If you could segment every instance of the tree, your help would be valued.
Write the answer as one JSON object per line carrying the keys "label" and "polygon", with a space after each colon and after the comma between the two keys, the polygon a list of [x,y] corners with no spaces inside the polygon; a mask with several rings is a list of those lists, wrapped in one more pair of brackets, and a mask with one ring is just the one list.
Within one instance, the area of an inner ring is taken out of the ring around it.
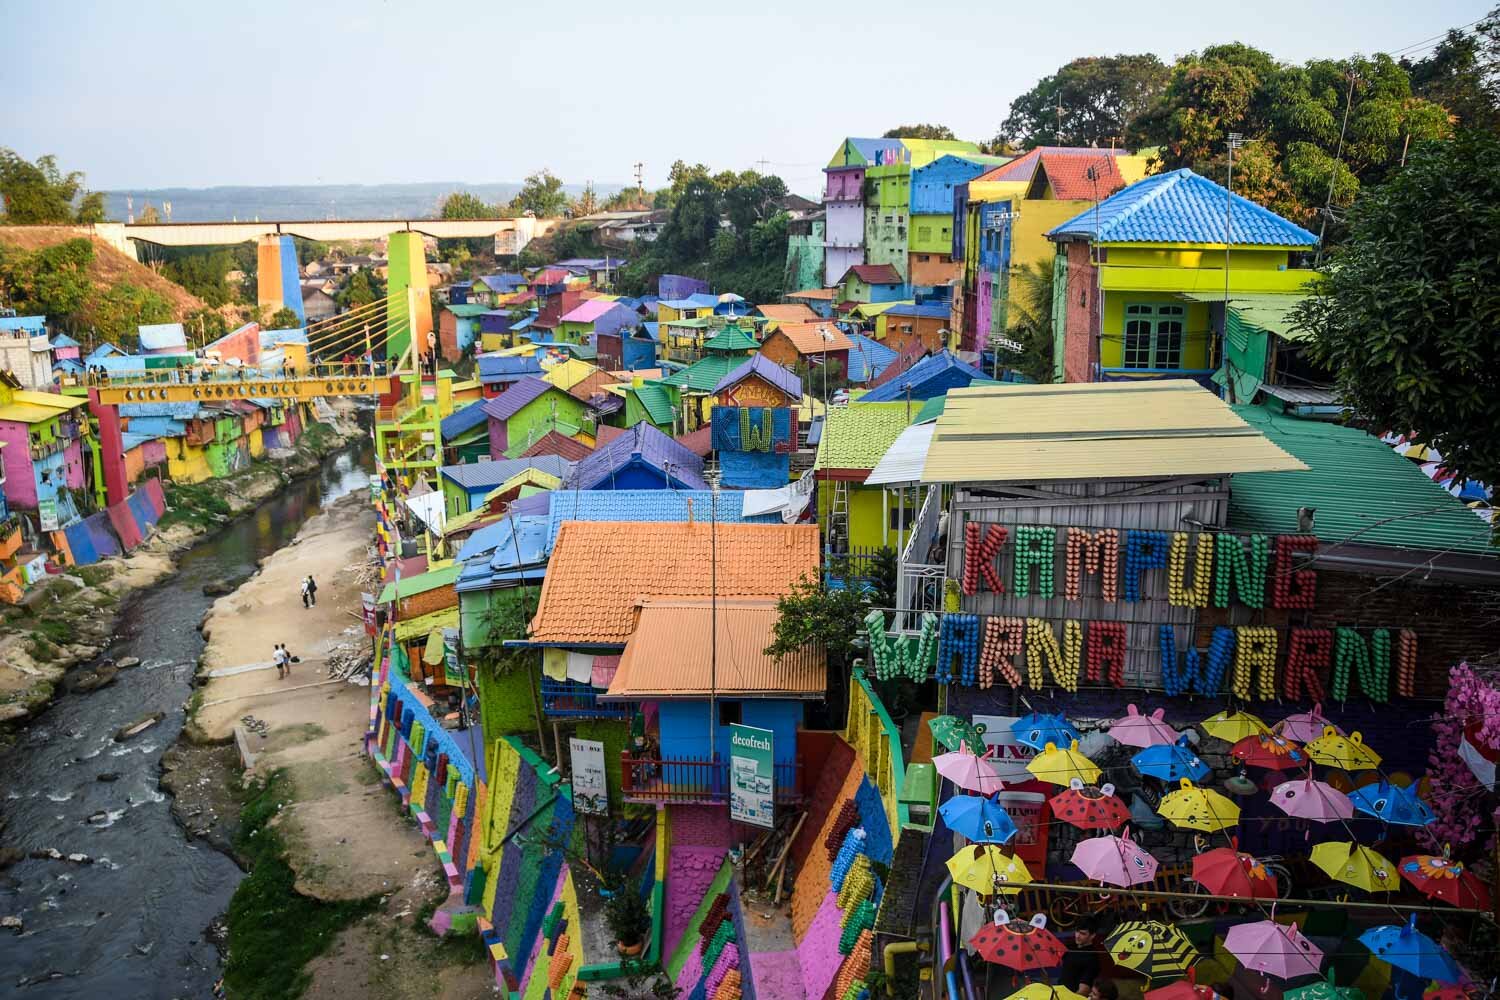
{"label": "tree", "polygon": [[578,197],[570,202],[567,213],[574,218],[590,215],[599,210],[599,201],[595,192],[592,181],[586,183],[583,190]]}
{"label": "tree", "polygon": [[49,155],[40,157],[32,164],[8,148],[0,148],[0,222],[12,225],[46,225],[103,222],[105,217],[103,194],[84,189],[84,173],[77,171],[64,174],[57,168],[56,157]]}
{"label": "tree", "polygon": [[554,218],[563,216],[568,204],[568,199],[563,189],[563,182],[545,168],[526,177],[521,190],[510,203],[510,209],[517,214],[530,213],[539,218]]}
{"label": "tree", "polygon": [[177,317],[171,302],[154,290],[140,287],[130,282],[120,281],[94,294],[87,305],[87,313],[90,324],[102,339],[133,343],[136,339],[138,325],[173,322]]}
{"label": "tree", "polygon": [[95,255],[93,244],[87,238],[77,238],[29,252],[0,243],[0,303],[24,314],[40,314],[58,318],[77,316],[82,311],[92,291],[89,270]]}
{"label": "tree", "polygon": [[1019,267],[1011,284],[1009,311],[1016,316],[1017,322],[1011,329],[1017,342],[1021,345],[1021,354],[1011,366],[1036,383],[1055,382],[1053,320],[1054,294],[1053,270],[1051,263],[1033,263]]}
{"label": "tree", "polygon": [[354,273],[346,285],[335,293],[335,303],[341,310],[350,310],[386,298],[386,284],[366,268]]}
{"label": "tree", "polygon": [[899,126],[884,133],[882,138],[906,138],[936,140],[955,140],[956,136],[948,126],[928,124]]}
{"label": "tree", "polygon": [[1463,126],[1500,130],[1500,7],[1496,7],[1470,34],[1452,29],[1426,58],[1414,62],[1404,58],[1400,65],[1409,75],[1413,94],[1444,107]]}
{"label": "tree", "polygon": [[1309,355],[1335,372],[1341,399],[1373,430],[1411,431],[1443,454],[1444,466],[1460,475],[1500,483],[1500,344],[1494,333],[1500,322],[1500,283],[1496,283],[1492,235],[1500,225],[1500,138],[1481,130],[1463,130],[1453,141],[1424,143],[1411,151],[1406,167],[1382,185],[1366,191],[1350,211],[1348,238],[1295,316],[1296,325],[1310,333]]}
{"label": "tree", "polygon": [[275,330],[300,328],[304,325],[297,313],[288,307],[284,306],[268,316],[260,325],[262,329]]}
{"label": "tree", "polygon": [[764,655],[780,659],[810,644],[822,645],[832,666],[845,667],[855,654],[863,628],[863,619],[869,608],[859,588],[831,588],[804,578],[793,585],[789,593],[778,599],[778,618],[772,630],[772,640],[763,651]]}
{"label": "tree", "polygon": [[1028,149],[1043,145],[1084,146],[1107,146],[1113,141],[1120,144],[1137,117],[1144,112],[1165,88],[1171,71],[1152,53],[1103,57],[1086,57],[1073,60],[1014,100],[993,144],[1013,145]]}
{"label": "tree", "polygon": [[160,213],[150,202],[146,202],[136,219],[136,223],[144,225],[159,224],[161,221]]}
{"label": "tree", "polygon": [[227,251],[221,249],[205,250],[194,249],[171,252],[164,265],[164,273],[171,280],[183,287],[215,309],[231,301],[233,294],[225,277],[233,266],[233,259]]}
{"label": "tree", "polygon": [[439,218],[453,220],[478,219],[495,218],[501,214],[499,209],[486,203],[476,195],[466,191],[458,191],[449,194],[442,202],[439,213]]}

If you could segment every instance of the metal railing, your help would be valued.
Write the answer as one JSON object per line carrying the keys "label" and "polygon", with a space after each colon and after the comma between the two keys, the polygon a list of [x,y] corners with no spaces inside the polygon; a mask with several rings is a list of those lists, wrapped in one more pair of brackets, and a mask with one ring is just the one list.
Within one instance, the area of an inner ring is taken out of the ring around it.
{"label": "metal railing", "polygon": [[626,719],[631,717],[635,708],[635,704],[619,702],[601,702],[597,700],[603,691],[590,685],[571,681],[559,681],[544,677],[541,682],[543,713],[551,717],[570,718]]}
{"label": "metal railing", "polygon": [[[626,750],[621,752],[622,794],[627,801],[664,803],[722,803],[728,800],[728,761],[722,760],[637,756]],[[801,763],[778,763],[774,765],[775,797],[776,803],[794,803],[802,800]]]}

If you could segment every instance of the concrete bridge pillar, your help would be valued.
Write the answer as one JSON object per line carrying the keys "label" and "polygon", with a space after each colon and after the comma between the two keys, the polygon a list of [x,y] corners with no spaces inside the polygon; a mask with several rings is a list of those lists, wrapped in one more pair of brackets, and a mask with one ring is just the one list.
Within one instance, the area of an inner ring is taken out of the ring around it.
{"label": "concrete bridge pillar", "polygon": [[301,293],[300,273],[293,236],[266,235],[260,239],[257,249],[257,303],[265,312],[275,312],[283,308],[291,308],[297,315],[301,324],[307,322]]}
{"label": "concrete bridge pillar", "polygon": [[[419,354],[427,352],[429,335],[434,331],[422,233],[407,230],[391,233],[388,244],[388,329],[394,331],[387,341],[386,357],[393,360],[399,359],[413,341]],[[407,289],[415,293],[408,297]]]}

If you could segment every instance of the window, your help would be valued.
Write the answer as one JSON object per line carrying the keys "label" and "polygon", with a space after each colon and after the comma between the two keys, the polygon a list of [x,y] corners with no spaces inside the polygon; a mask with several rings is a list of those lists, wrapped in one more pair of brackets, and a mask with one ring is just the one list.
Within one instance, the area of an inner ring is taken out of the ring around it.
{"label": "window", "polygon": [[920,226],[918,229],[918,239],[922,241],[927,241],[931,239],[931,226]]}
{"label": "window", "polygon": [[718,704],[719,724],[723,726],[742,724],[742,704],[737,701],[729,702],[721,700]]}
{"label": "window", "polygon": [[1185,307],[1181,305],[1147,304],[1128,304],[1125,309],[1123,348],[1123,367],[1141,369],[1176,369],[1181,367],[1184,332]]}

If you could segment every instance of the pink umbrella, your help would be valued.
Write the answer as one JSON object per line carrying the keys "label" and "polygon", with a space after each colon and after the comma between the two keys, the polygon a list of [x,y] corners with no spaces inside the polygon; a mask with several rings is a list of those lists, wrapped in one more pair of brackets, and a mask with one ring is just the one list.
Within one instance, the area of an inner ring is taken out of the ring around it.
{"label": "pink umbrella", "polygon": [[931,760],[939,774],[960,788],[988,796],[1003,789],[1003,784],[997,771],[987,758],[977,756],[965,745],[961,745],[958,751],[938,755]]}
{"label": "pink umbrella", "polygon": [[1347,819],[1353,816],[1353,804],[1346,795],[1324,782],[1309,778],[1290,780],[1277,785],[1270,794],[1271,803],[1290,816],[1326,824],[1338,819]]}
{"label": "pink umbrella", "polygon": [[1295,925],[1284,925],[1268,919],[1252,923],[1238,924],[1230,928],[1225,938],[1225,948],[1247,968],[1284,980],[1317,974],[1324,956],[1321,950],[1303,935]]}
{"label": "pink umbrella", "polygon": [[1149,715],[1141,715],[1135,704],[1128,704],[1127,715],[1116,721],[1108,731],[1107,735],[1124,745],[1143,748],[1156,745],[1176,743],[1181,735],[1164,722],[1164,709],[1158,708]]}
{"label": "pink umbrella", "polygon": [[1275,728],[1282,737],[1301,743],[1305,743],[1323,736],[1325,728],[1331,726],[1337,730],[1340,735],[1344,735],[1343,731],[1321,714],[1321,703],[1316,703],[1309,712],[1290,715],[1281,721]]}
{"label": "pink umbrella", "polygon": [[1088,878],[1123,887],[1150,881],[1155,875],[1158,865],[1157,860],[1129,838],[1125,837],[1105,836],[1092,838],[1079,842],[1072,853],[1071,862]]}

